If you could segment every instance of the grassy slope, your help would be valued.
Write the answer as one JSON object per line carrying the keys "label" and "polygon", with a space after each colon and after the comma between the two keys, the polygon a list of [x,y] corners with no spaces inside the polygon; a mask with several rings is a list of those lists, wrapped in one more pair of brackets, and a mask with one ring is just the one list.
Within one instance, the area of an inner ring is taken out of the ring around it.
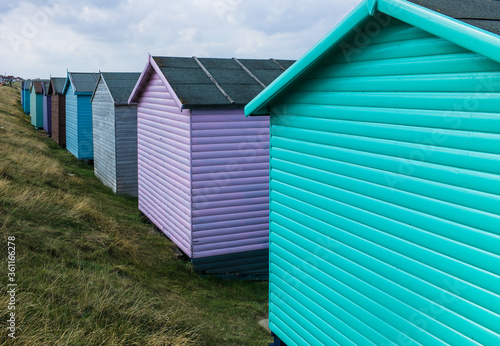
{"label": "grassy slope", "polygon": [[[272,340],[257,324],[257,320],[267,314],[267,282],[222,281],[214,278],[204,279],[192,272],[190,265],[177,259],[171,243],[140,218],[136,199],[114,195],[93,176],[93,167],[77,161],[67,152],[30,125],[29,119],[21,110],[19,99],[19,88],[0,87],[0,234],[3,246],[0,273],[0,288],[4,292],[7,281],[7,236],[16,235],[17,257],[17,345],[46,344],[209,345],[266,345]],[[7,297],[3,292],[0,296],[0,344],[12,343],[4,327],[7,316]]]}

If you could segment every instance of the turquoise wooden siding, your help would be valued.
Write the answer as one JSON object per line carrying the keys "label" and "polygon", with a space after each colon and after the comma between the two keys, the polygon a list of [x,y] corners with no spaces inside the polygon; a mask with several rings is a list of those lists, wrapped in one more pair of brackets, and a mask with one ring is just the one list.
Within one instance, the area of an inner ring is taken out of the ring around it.
{"label": "turquoise wooden siding", "polygon": [[[369,43],[343,55],[341,47],[327,56],[277,103],[271,106],[270,260],[270,328],[288,345],[417,345],[500,345],[500,163],[500,64],[396,20],[375,37],[367,36]],[[350,37],[344,42],[353,47],[355,38]]]}
{"label": "turquoise wooden siding", "polygon": [[92,112],[91,95],[78,95],[78,159],[93,159],[93,141],[92,118]]}
{"label": "turquoise wooden siding", "polygon": [[30,106],[31,124],[37,128],[43,128],[43,95],[41,94],[37,94],[35,93],[35,89],[33,86],[32,91],[30,97]]}
{"label": "turquoise wooden siding", "polygon": [[67,91],[65,100],[66,104],[66,147],[68,151],[72,153],[75,157],[79,158],[78,133],[78,124],[77,117],[78,101],[78,97],[75,95],[73,86],[74,85],[70,84]]}

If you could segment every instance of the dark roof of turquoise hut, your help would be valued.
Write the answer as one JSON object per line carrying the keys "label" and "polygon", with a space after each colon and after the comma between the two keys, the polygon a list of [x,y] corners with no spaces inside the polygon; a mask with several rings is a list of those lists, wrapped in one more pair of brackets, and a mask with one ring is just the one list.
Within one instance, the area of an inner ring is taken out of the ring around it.
{"label": "dark roof of turquoise hut", "polygon": [[253,59],[219,58],[209,58],[153,57],[155,62],[185,108],[210,108],[244,106],[289,67],[293,64],[294,60]]}
{"label": "dark roof of turquoise hut", "polygon": [[456,19],[480,28],[487,31],[500,35],[500,1],[480,0],[408,0],[411,2]]}

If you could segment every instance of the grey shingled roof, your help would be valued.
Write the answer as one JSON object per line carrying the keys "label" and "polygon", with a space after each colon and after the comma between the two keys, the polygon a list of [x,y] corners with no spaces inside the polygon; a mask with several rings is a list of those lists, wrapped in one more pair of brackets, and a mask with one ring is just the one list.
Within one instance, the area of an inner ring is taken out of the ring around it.
{"label": "grey shingled roof", "polygon": [[[185,108],[208,108],[231,107],[243,107],[265,88],[261,84],[267,86],[295,62],[290,60],[255,59],[203,58],[161,57],[152,57],[156,63]],[[203,70],[202,65],[213,79]],[[242,68],[241,63],[248,71]]]}
{"label": "grey shingled roof", "polygon": [[51,84],[50,91],[53,93],[54,90],[57,95],[62,95],[66,79],[66,78],[51,77]]}
{"label": "grey shingled roof", "polygon": [[29,90],[30,88],[30,87],[32,80],[26,80],[24,81],[22,86],[24,90]]}
{"label": "grey shingled roof", "polygon": [[500,1],[482,0],[407,0],[411,2],[456,19],[475,26],[490,32],[500,35]]}
{"label": "grey shingled roof", "polygon": [[73,84],[76,93],[92,93],[94,90],[99,77],[99,75],[95,73],[89,73],[69,72],[70,78]]}
{"label": "grey shingled roof", "polygon": [[126,104],[128,103],[128,99],[138,80],[141,74],[139,73],[118,73],[102,72],[101,74],[112,96],[115,103],[121,103]]}
{"label": "grey shingled roof", "polygon": [[42,91],[44,95],[47,95],[49,91],[50,81],[51,80],[47,80],[42,83]]}

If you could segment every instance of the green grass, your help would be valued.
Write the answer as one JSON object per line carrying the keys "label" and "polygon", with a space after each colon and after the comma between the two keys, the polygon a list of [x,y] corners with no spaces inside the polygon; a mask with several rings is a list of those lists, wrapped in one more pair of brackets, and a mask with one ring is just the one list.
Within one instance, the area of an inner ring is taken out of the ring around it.
{"label": "green grass", "polygon": [[[2,240],[0,278],[0,286],[3,292],[0,296],[0,344],[44,345],[266,345],[273,340],[257,323],[267,312],[267,282],[236,281],[203,278],[193,272],[191,265],[176,258],[173,244],[142,219],[137,207],[137,199],[123,196],[116,196],[95,178],[92,166],[77,160],[40,131],[35,130],[20,107],[20,93],[18,84],[13,88],[0,86],[0,234]],[[6,288],[7,280],[7,236],[16,236],[16,280],[18,291],[16,297],[16,340],[9,339],[5,325],[8,316]]]}

